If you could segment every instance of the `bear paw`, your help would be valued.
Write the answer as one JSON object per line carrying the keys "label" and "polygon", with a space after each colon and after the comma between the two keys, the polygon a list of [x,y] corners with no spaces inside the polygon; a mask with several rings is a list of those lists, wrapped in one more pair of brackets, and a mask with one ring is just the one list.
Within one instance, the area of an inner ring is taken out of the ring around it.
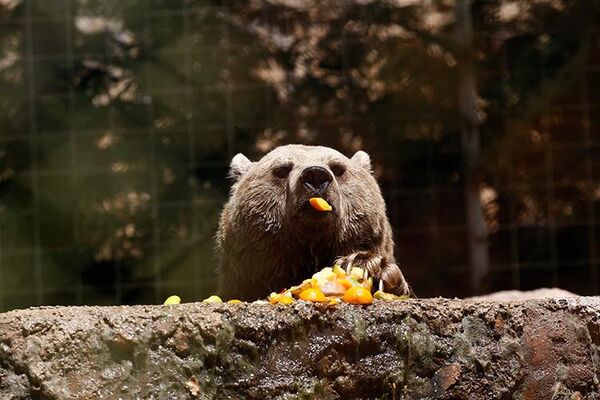
{"label": "bear paw", "polygon": [[399,295],[408,295],[412,296],[413,294],[400,269],[397,264],[389,261],[384,256],[367,251],[359,251],[343,257],[338,258],[336,262],[340,267],[344,268],[349,272],[354,267],[361,268],[365,273],[365,278],[367,274],[373,277],[379,281],[379,290]]}

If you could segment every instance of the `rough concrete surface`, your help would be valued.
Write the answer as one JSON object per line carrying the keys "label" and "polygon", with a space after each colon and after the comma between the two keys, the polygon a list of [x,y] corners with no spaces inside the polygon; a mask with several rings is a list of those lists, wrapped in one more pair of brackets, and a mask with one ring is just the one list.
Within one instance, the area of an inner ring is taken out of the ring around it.
{"label": "rough concrete surface", "polygon": [[600,399],[598,375],[600,335],[600,298],[574,298],[506,302],[424,299],[375,304],[368,306],[339,305],[332,308],[300,302],[290,306],[261,304],[207,304],[197,303],[169,306],[93,307],[48,307],[0,313],[0,399],[195,399],[570,399]]}
{"label": "rough concrete surface", "polygon": [[538,289],[524,291],[516,290],[510,290],[500,291],[484,295],[469,298],[469,300],[503,301],[528,300],[550,298],[564,298],[578,296],[577,294],[558,288],[540,288]]}

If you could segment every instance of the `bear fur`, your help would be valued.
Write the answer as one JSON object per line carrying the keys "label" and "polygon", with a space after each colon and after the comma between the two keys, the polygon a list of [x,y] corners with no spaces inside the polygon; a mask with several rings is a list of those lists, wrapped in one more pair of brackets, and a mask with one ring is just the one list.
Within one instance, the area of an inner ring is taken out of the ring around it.
{"label": "bear fur", "polygon": [[[252,162],[242,154],[237,154],[231,161],[230,176],[233,180],[230,197],[221,214],[216,241],[218,264],[219,293],[224,299],[235,298],[250,301],[266,297],[272,291],[276,292],[299,283],[324,267],[337,263],[344,267],[353,266],[363,268],[382,282],[386,291],[398,294],[410,294],[410,290],[394,258],[394,243],[383,197],[371,170],[371,161],[367,153],[359,150],[351,159],[331,148],[319,146],[285,145],[274,149],[258,161]],[[309,197],[323,197],[334,209],[329,212],[317,212],[308,203]]]}

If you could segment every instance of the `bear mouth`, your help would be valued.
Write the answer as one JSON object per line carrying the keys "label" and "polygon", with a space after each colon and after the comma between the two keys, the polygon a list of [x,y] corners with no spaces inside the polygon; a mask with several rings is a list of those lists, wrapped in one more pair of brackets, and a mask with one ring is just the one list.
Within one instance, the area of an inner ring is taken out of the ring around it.
{"label": "bear mouth", "polygon": [[334,218],[336,209],[330,198],[324,197],[322,198],[332,206],[332,210],[328,211],[321,211],[314,208],[310,203],[308,198],[302,202],[301,209],[301,213],[304,218],[309,220],[318,221],[322,221],[331,220]]}

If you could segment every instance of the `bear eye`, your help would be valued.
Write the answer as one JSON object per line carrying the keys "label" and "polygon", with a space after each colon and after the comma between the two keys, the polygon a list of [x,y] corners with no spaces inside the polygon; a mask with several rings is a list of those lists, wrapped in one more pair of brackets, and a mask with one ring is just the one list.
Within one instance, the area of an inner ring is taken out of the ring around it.
{"label": "bear eye", "polygon": [[343,164],[336,162],[332,162],[334,163],[330,163],[330,168],[333,173],[336,177],[340,177],[341,176],[345,173],[346,169],[346,168]]}
{"label": "bear eye", "polygon": [[277,177],[282,179],[287,178],[293,167],[293,164],[289,163],[278,165],[273,169],[273,174]]}

